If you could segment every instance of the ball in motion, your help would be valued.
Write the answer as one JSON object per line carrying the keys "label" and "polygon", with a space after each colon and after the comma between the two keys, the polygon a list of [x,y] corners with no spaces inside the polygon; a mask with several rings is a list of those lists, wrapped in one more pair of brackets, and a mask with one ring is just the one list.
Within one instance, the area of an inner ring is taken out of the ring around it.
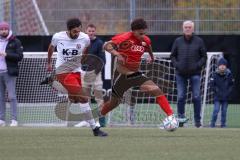
{"label": "ball in motion", "polygon": [[175,116],[170,116],[166,117],[163,121],[163,126],[165,130],[170,132],[174,131],[179,127],[179,123],[177,119],[176,120]]}

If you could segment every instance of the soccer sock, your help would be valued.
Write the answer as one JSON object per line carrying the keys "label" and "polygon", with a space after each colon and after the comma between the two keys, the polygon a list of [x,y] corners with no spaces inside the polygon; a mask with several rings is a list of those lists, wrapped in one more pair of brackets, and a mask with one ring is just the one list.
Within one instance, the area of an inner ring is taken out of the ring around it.
{"label": "soccer sock", "polygon": [[100,107],[103,103],[104,101],[103,100],[102,85],[103,84],[98,84],[100,85],[95,85],[94,88],[94,93],[95,99],[97,103],[98,107]]}
{"label": "soccer sock", "polygon": [[86,103],[80,103],[80,109],[81,113],[85,114],[86,123],[87,121],[89,123],[91,128],[93,129],[96,128],[96,124],[92,114],[91,108],[88,102]]}
{"label": "soccer sock", "polygon": [[[97,99],[96,97],[96,101],[99,108],[101,107],[101,103],[102,105],[104,101],[101,99]],[[101,120],[100,119],[104,119],[104,117],[100,116],[98,121],[99,121],[100,125],[101,123],[100,122]]]}
{"label": "soccer sock", "polygon": [[101,99],[99,99],[95,98],[98,106],[98,107],[102,106],[100,105],[103,104],[104,101]]}
{"label": "soccer sock", "polygon": [[164,96],[166,95],[162,95],[157,97],[156,96],[156,100],[159,105],[165,113],[169,116],[173,114],[173,111],[166,97]]}

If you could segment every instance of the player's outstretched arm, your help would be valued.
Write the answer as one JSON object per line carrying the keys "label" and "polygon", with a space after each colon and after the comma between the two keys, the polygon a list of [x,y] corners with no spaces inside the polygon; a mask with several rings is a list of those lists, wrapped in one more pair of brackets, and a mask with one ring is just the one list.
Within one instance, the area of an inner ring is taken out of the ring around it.
{"label": "player's outstretched arm", "polygon": [[148,52],[151,58],[151,62],[154,62],[154,57],[152,49],[152,46],[150,44],[148,47]]}
{"label": "player's outstretched arm", "polygon": [[117,47],[118,46],[111,41],[109,41],[105,42],[105,44],[103,46],[104,50],[105,50],[115,56],[118,56],[119,54],[116,49]]}
{"label": "player's outstretched arm", "polygon": [[117,56],[118,61],[123,64],[125,63],[125,60],[121,55],[116,49],[117,49],[117,45],[112,41],[110,41],[106,42],[103,46],[104,50],[105,50],[114,56]]}
{"label": "player's outstretched arm", "polygon": [[55,46],[54,46],[50,44],[48,48],[48,55],[47,68],[48,71],[52,71],[52,56],[55,49]]}

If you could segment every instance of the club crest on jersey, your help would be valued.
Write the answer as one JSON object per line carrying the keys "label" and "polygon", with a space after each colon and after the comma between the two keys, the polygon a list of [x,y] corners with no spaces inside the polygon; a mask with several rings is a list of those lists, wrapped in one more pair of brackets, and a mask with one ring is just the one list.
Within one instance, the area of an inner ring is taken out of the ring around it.
{"label": "club crest on jersey", "polygon": [[76,47],[76,49],[81,49],[81,44],[77,44]]}
{"label": "club crest on jersey", "polygon": [[142,46],[137,45],[133,45],[131,48],[132,51],[143,52],[144,52],[144,47]]}

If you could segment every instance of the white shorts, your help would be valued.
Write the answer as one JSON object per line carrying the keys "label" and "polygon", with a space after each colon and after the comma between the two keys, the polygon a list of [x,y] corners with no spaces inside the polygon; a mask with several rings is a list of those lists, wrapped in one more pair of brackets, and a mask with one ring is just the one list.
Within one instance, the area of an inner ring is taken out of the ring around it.
{"label": "white shorts", "polygon": [[85,87],[94,86],[98,86],[102,85],[101,86],[103,85],[102,76],[102,72],[99,72],[96,76],[95,72],[91,72],[91,71],[89,72],[82,72],[81,77],[82,75],[81,81],[82,79],[82,86]]}

